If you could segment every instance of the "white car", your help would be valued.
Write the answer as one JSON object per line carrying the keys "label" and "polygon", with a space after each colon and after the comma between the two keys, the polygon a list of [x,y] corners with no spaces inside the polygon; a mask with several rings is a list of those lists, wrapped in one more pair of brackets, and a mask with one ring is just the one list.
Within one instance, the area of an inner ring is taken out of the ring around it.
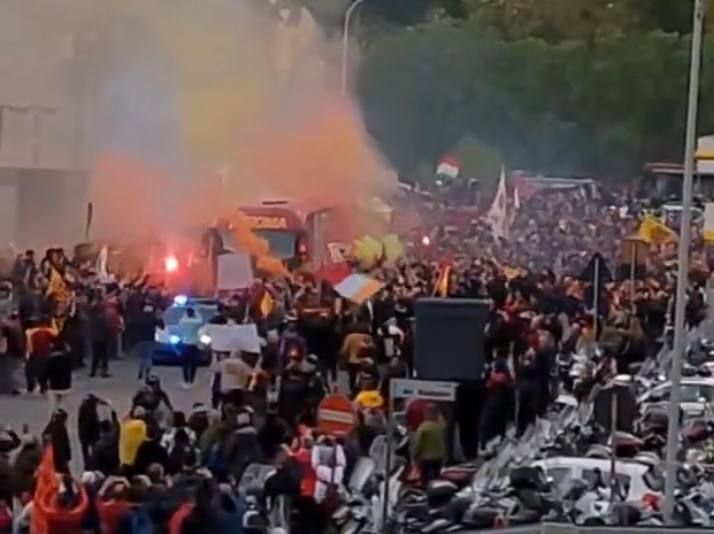
{"label": "white car", "polygon": [[[602,483],[609,485],[609,478],[611,467],[611,460],[596,458],[574,457],[553,457],[532,462],[531,467],[541,467],[548,477],[557,485],[568,479],[577,479],[592,483],[596,480],[598,470],[602,473]],[[651,468],[640,463],[617,461],[615,467],[617,479],[620,487],[624,492],[626,502],[641,503],[643,498],[647,494],[659,494],[661,490],[648,474]]]}
{"label": "white car", "polygon": [[[681,396],[680,407],[685,417],[700,417],[709,413],[714,407],[714,378],[708,377],[688,377],[682,378],[680,390]],[[670,400],[671,381],[667,381],[654,387],[639,397],[636,401],[643,411],[647,405],[658,404],[666,405]]]}

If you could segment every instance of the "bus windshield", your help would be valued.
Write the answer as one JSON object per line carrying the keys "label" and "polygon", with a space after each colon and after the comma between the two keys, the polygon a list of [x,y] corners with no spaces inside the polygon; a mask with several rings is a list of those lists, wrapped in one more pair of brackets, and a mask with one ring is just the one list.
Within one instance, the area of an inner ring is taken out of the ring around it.
{"label": "bus windshield", "polygon": [[274,256],[281,260],[294,258],[296,256],[297,236],[295,232],[288,230],[277,230],[257,229],[253,231],[258,237],[267,241],[271,252]]}

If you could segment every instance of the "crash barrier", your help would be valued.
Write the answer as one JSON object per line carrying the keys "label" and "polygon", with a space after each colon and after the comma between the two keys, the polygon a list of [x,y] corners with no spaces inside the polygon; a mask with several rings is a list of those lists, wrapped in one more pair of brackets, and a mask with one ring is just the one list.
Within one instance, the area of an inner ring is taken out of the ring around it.
{"label": "crash barrier", "polygon": [[510,527],[494,529],[464,530],[459,531],[460,534],[492,533],[507,534],[661,534],[701,534],[704,529],[690,528],[679,528],[644,526],[638,527],[602,526],[593,526],[589,527],[565,524],[547,523],[543,523],[538,525],[533,525],[514,527]]}

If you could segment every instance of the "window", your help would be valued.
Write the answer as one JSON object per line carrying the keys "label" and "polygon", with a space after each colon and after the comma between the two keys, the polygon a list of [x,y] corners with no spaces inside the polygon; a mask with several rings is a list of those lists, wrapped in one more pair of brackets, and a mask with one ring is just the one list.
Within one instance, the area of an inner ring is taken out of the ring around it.
{"label": "window", "polygon": [[185,312],[185,307],[173,306],[165,310],[163,315],[163,319],[166,325],[177,325],[183,316]]}
{"label": "window", "polygon": [[[622,494],[626,496],[629,492],[630,484],[630,476],[620,473],[616,473],[617,482]],[[582,471],[583,480],[592,485],[596,483],[598,479],[598,474],[596,470],[586,469]],[[609,472],[601,471],[601,482],[608,486],[610,485],[609,476]]]}
{"label": "window", "polygon": [[555,485],[559,485],[573,475],[573,471],[571,468],[561,467],[556,468],[552,468],[547,470],[547,475],[552,478]]}
{"label": "window", "polygon": [[703,399],[707,402],[714,402],[714,388],[702,385],[691,385],[682,385],[680,390],[681,392],[681,402],[695,403],[699,402]]}
{"label": "window", "polygon": [[280,259],[290,259],[296,257],[296,243],[297,237],[294,232],[282,230],[265,230],[261,229],[254,232],[261,238],[268,242],[269,248],[273,255]]}
{"label": "window", "polygon": [[[167,326],[172,325],[178,325],[185,313],[187,307],[183,306],[172,306],[165,310],[162,318]],[[205,322],[207,322],[217,314],[217,306],[196,306],[194,309],[198,318]]]}

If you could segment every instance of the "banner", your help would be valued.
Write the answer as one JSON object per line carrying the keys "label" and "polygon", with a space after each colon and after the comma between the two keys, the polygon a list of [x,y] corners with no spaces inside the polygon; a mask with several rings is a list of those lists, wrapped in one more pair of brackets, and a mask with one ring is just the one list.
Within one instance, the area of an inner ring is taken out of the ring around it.
{"label": "banner", "polygon": [[349,244],[341,242],[332,242],[327,244],[328,251],[330,256],[331,263],[341,263],[346,262],[351,255],[351,247]]}
{"label": "banner", "polygon": [[252,286],[254,282],[254,278],[250,259],[250,255],[240,252],[218,255],[217,261],[216,291],[229,291],[248,288]]}
{"label": "banner", "polygon": [[260,354],[261,350],[260,341],[256,325],[252,323],[247,324],[221,325],[214,325],[210,324],[205,326],[201,329],[201,335],[207,335],[211,341],[211,349],[217,352],[246,352],[254,354]]}

